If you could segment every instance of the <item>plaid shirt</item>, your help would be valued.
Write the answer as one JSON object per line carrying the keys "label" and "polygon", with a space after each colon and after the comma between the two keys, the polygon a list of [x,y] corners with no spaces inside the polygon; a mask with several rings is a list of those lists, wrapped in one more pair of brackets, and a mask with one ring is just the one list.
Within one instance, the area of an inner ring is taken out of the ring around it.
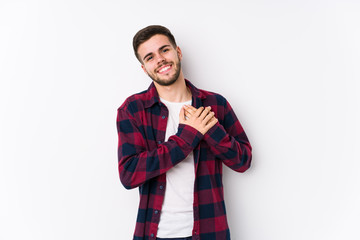
{"label": "plaid shirt", "polygon": [[192,150],[194,154],[195,175],[193,208],[194,212],[193,240],[230,240],[230,234],[227,222],[224,200],[222,177],[222,163],[238,172],[243,172],[250,167],[251,159],[251,146],[245,133],[230,105],[221,95],[198,89],[186,79],[186,83],[192,94],[192,104],[195,108],[210,106],[219,121],[204,136],[194,128],[184,124],[179,124],[177,133],[164,142],[168,115],[168,111],[165,105],[161,103],[155,85],[151,84],[148,90],[128,97],[118,110],[117,121],[117,126],[119,143],[118,148],[118,168],[121,182],[126,189],[139,188],[140,200],[134,236],[133,240],[156,240],[157,231],[166,187],[166,172],[184,159]]}

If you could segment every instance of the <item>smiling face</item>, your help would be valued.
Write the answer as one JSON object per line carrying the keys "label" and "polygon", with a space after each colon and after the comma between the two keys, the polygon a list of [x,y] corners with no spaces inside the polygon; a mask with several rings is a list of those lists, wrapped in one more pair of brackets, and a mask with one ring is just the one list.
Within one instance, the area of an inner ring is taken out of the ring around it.
{"label": "smiling face", "polygon": [[162,86],[167,86],[171,85],[177,81],[180,75],[181,71],[181,60],[182,56],[181,51],[179,47],[174,47],[166,36],[158,34],[152,37],[140,45],[137,52],[142,63],[142,68],[148,75],[152,80]]}

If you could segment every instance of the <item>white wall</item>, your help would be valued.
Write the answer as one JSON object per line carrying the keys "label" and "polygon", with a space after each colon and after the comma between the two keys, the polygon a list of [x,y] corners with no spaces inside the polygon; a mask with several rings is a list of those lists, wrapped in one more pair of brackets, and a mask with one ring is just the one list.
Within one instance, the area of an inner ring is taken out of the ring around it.
{"label": "white wall", "polygon": [[183,64],[186,77],[199,87],[223,94],[231,103],[251,140],[254,155],[252,168],[243,175],[224,169],[225,190],[232,240],[316,240],[359,239],[360,206],[359,145],[360,97],[359,74],[360,58],[360,3],[355,0],[269,1],[259,0],[227,1],[125,1],[73,0],[51,1],[1,0],[0,5],[0,147],[0,239],[8,240],[119,239],[131,239],[135,224],[138,196],[137,190],[125,190],[118,179],[117,160],[116,110],[127,96],[145,89],[151,83],[133,55],[131,41],[137,30],[151,24],[161,24],[171,28],[184,55]]}

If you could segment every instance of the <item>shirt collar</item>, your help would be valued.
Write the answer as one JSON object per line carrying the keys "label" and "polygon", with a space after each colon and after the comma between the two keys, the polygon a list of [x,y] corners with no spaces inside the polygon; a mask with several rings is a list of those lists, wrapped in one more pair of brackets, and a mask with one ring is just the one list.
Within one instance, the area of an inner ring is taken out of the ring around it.
{"label": "shirt collar", "polygon": [[[149,87],[146,93],[145,102],[145,108],[149,108],[150,107],[156,103],[160,103],[160,99],[157,91],[155,86],[153,82],[152,82]],[[187,86],[190,90],[192,95],[193,105],[197,107],[200,107],[201,105],[201,99],[202,99],[206,98],[205,94],[193,85],[189,80],[185,79],[185,82]]]}

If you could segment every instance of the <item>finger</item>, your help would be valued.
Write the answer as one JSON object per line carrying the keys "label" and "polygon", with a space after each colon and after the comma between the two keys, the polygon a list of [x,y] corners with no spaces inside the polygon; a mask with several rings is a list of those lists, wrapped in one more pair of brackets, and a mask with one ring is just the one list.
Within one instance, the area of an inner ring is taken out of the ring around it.
{"label": "finger", "polygon": [[194,107],[190,105],[184,105],[186,111],[187,111],[191,113],[197,112],[195,111],[198,110]]}
{"label": "finger", "polygon": [[208,124],[209,121],[213,119],[211,118],[214,118],[215,113],[211,111],[206,115],[206,116],[203,121],[203,122],[205,125]]}
{"label": "finger", "polygon": [[187,120],[192,117],[192,114],[190,113],[185,109],[184,108],[185,119]]}
{"label": "finger", "polygon": [[208,123],[205,127],[205,130],[206,132],[215,125],[218,121],[219,120],[215,117],[213,117]]}
{"label": "finger", "polygon": [[201,119],[205,119],[205,117],[209,114],[211,107],[206,107],[203,111],[200,116]]}
{"label": "finger", "polygon": [[218,120],[215,116],[209,123],[210,126],[211,124],[211,127],[217,124],[218,122]]}
{"label": "finger", "polygon": [[186,112],[184,113],[193,114],[193,111],[189,109],[184,106],[184,110]]}
{"label": "finger", "polygon": [[191,113],[185,109],[184,110],[185,116],[189,118],[192,116],[192,113]]}
{"label": "finger", "polygon": [[179,114],[179,118],[180,122],[184,122],[186,120],[185,117],[185,109],[182,107]]}
{"label": "finger", "polygon": [[190,110],[195,111],[197,110],[194,106],[190,105],[186,105]]}
{"label": "finger", "polygon": [[196,117],[199,117],[202,112],[203,112],[204,108],[205,107],[201,107],[197,109],[193,115]]}
{"label": "finger", "polygon": [[215,125],[218,121],[219,120],[215,117],[214,117],[209,121],[208,125],[211,125],[211,127]]}

